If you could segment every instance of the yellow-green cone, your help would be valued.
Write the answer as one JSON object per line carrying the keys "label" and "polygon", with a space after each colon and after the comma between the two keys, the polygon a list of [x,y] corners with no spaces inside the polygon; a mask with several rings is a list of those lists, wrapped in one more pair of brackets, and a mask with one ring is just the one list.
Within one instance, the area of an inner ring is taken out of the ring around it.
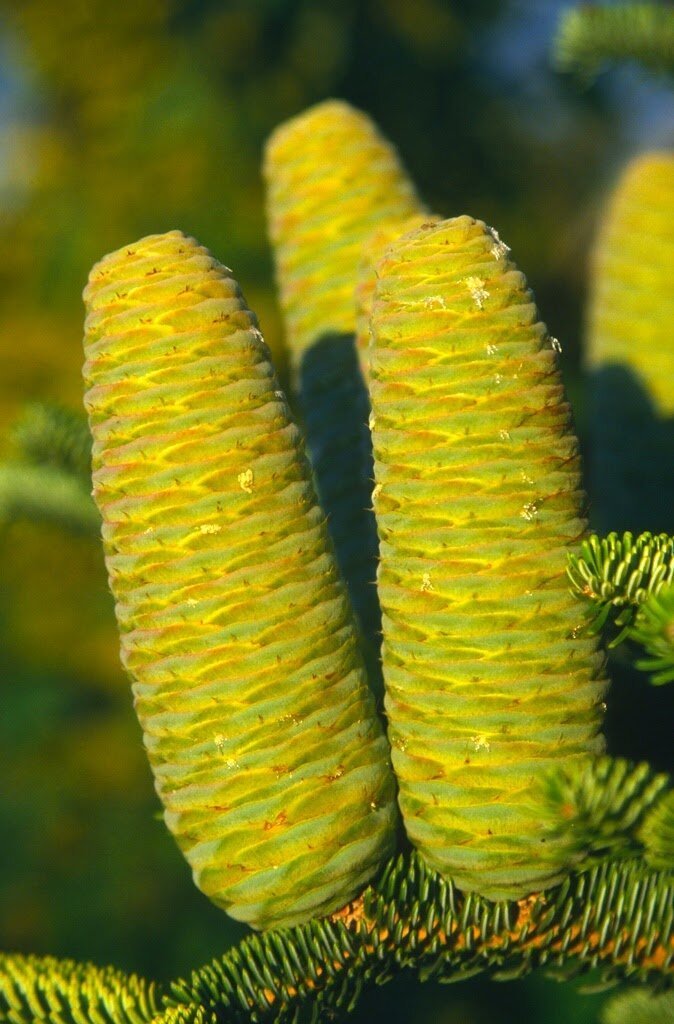
{"label": "yellow-green cone", "polygon": [[379,653],[380,615],[374,583],[377,559],[376,527],[369,507],[372,475],[370,436],[367,427],[369,404],[355,349],[356,307],[354,294],[363,247],[377,226],[400,224],[424,210],[392,146],[384,140],[370,119],[344,102],[331,100],[309,109],[277,129],[268,142],[265,158],[268,218],[293,379],[321,504],[326,511],[340,569],[346,580],[363,641],[369,676],[375,690],[381,690]]}
{"label": "yellow-green cone", "polygon": [[341,101],[329,100],[307,110],[275,130],[267,145],[264,166],[270,236],[275,250],[276,270],[292,365],[298,366],[306,348],[325,334],[353,334],[356,324],[354,293],[363,246],[377,227],[389,221],[400,222],[424,210],[392,146],[380,134],[370,118]]}
{"label": "yellow-green cone", "polygon": [[589,311],[588,364],[591,368],[618,363],[630,367],[643,383],[661,415],[674,415],[674,341],[671,336],[674,319],[674,290],[672,286],[672,268],[674,264],[674,153],[658,152],[641,156],[628,165],[613,195],[598,239],[594,256],[594,284]]}
{"label": "yellow-green cone", "polygon": [[231,274],[193,240],[172,232],[151,236],[106,257],[93,268],[86,291],[86,403],[94,440],[94,494],[103,518],[106,561],[122,636],[122,658],[133,680],[136,705],[167,823],[192,867],[197,886],[233,916],[257,927],[289,925],[334,910],[359,892],[391,850],[395,828],[394,784],[386,745],[366,685],[345,590],[337,574],[323,515],[317,506],[300,437],[275,378],[268,350]]}
{"label": "yellow-green cone", "polygon": [[663,469],[674,460],[674,357],[672,268],[674,264],[674,152],[652,152],[636,158],[626,168],[610,200],[595,247],[588,314],[587,361],[591,373],[590,418],[593,431],[590,470],[594,523],[599,530],[671,532],[674,528],[674,476]]}
{"label": "yellow-green cone", "polygon": [[380,540],[379,592],[383,616],[383,656],[389,733],[406,832],[430,864],[462,888],[492,898],[520,898],[561,878],[567,850],[544,845],[540,819],[542,771],[601,751],[602,663],[596,639],[576,634],[581,615],[566,580],[567,549],[584,531],[577,451],[551,341],[523,277],[507,258],[507,247],[481,222],[462,217],[421,228],[393,244],[380,262],[372,316],[371,387],[376,486],[373,495]]}

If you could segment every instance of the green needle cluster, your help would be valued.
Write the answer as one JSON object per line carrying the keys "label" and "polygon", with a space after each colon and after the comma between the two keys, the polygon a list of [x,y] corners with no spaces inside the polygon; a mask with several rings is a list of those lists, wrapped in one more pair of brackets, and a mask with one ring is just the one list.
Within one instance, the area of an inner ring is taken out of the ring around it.
{"label": "green needle cluster", "polygon": [[0,953],[0,1020],[7,1024],[147,1024],[162,1012],[162,998],[156,985],[134,975],[127,975],[111,967],[100,968],[90,964],[53,958]]}

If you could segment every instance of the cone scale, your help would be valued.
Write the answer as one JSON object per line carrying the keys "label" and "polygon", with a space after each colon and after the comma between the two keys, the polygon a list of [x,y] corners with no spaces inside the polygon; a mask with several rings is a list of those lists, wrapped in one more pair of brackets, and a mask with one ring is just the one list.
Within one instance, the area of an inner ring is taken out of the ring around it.
{"label": "cone scale", "polygon": [[346,592],[338,576],[323,514],[318,508],[300,438],[272,369],[268,350],[230,272],[192,239],[171,232],[148,237],[107,257],[94,267],[86,290],[86,403],[93,435],[94,495],[102,515],[106,562],[122,639],[122,659],[132,679],[136,707],[167,823],[192,868],[197,887],[233,916],[258,928],[294,924],[339,908],[360,891],[392,849],[396,818],[394,788],[387,747],[367,687]]}
{"label": "cone scale", "polygon": [[442,219],[434,214],[420,213],[401,221],[390,221],[380,227],[368,240],[364,246],[359,266],[355,292],[356,316],[356,342],[362,373],[366,381],[369,375],[369,363],[368,350],[370,343],[370,320],[377,279],[376,272],[377,265],[387,249],[396,239],[425,225]]}
{"label": "cone scale", "polygon": [[545,843],[540,820],[542,771],[600,752],[604,683],[596,639],[578,634],[579,610],[566,582],[567,550],[584,532],[577,450],[552,344],[521,273],[514,267],[496,233],[472,218],[461,217],[418,229],[391,245],[380,262],[373,306],[370,372],[376,486],[373,495],[380,542],[379,590],[383,619],[383,655],[389,735],[406,831],[430,865],[464,889],[492,898],[521,898],[559,880],[568,866],[565,846]]}

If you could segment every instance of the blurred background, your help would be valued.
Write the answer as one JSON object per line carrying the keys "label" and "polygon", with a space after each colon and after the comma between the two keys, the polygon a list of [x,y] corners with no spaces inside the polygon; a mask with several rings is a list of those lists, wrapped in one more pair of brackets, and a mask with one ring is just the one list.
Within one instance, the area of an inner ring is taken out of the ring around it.
{"label": "blurred background", "polygon": [[[28,400],[50,400],[78,410],[81,405],[81,291],[92,263],[105,253],[145,234],[177,227],[198,238],[235,272],[282,367],[282,340],[265,231],[260,159],[264,139],[279,122],[327,96],[339,96],[368,111],[397,146],[429,206],[449,216],[467,212],[497,227],[535,291],[542,315],[563,346],[563,366],[581,433],[585,427],[581,337],[589,249],[607,191],[630,154],[673,143],[674,106],[666,85],[631,68],[610,70],[586,86],[554,71],[549,50],[562,3],[542,0],[265,0],[20,0],[0,0],[0,459],[4,454],[10,425]],[[117,636],[98,541],[48,525],[0,523],[0,949],[92,959],[166,980],[217,954],[244,933],[200,895],[161,820],[126,681],[118,663]],[[365,1000],[360,1017],[445,1024],[594,1021],[602,999],[538,978],[505,986],[479,979],[446,989],[402,979]]]}

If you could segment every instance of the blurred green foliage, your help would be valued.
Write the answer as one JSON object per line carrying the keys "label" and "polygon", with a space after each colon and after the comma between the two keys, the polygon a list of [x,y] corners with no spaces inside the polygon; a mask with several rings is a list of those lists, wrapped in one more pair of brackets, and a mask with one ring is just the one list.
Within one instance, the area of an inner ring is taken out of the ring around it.
{"label": "blurred green foliage", "polygon": [[[399,149],[430,207],[449,215],[467,212],[497,226],[529,278],[552,333],[564,338],[564,365],[573,396],[579,394],[580,323],[585,283],[585,257],[605,186],[629,144],[620,103],[602,81],[584,91],[551,70],[541,32],[553,26],[557,5],[479,0],[466,5],[442,0],[174,0],[135,0],[130,4],[77,0],[0,0],[0,48],[5,58],[0,87],[0,426],[3,435],[27,400],[51,400],[75,408],[81,404],[81,291],[88,269],[102,254],[144,234],[178,227],[194,235],[234,269],[276,355],[282,360],[279,320],[272,289],[259,165],[263,140],[279,122],[326,96],[339,95],[369,112]],[[91,959],[165,978],[184,972],[232,943],[241,931],[199,895],[161,820],[117,651],[117,636],[98,542],[85,536],[67,537],[58,528],[17,523],[0,528],[0,624],[3,775],[0,802],[0,948]],[[536,981],[499,988],[480,980],[455,991],[411,987],[402,979],[361,1011],[399,1020],[478,1024],[498,1014],[499,1021],[596,1019],[597,1001]]]}

